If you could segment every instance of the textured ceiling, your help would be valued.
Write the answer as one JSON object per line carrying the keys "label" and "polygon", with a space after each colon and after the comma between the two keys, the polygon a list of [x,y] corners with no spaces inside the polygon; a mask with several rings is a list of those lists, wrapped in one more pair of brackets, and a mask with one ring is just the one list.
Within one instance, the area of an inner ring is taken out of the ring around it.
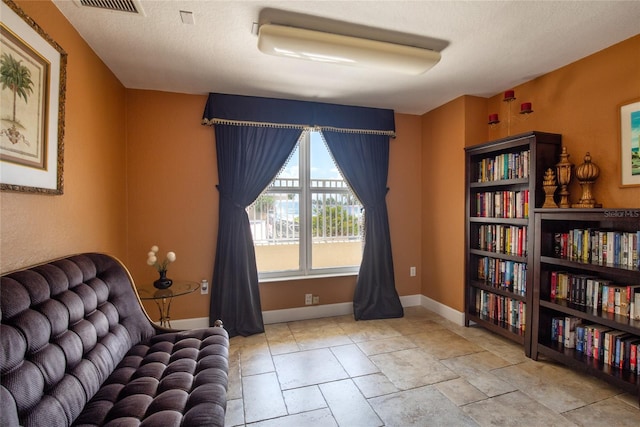
{"label": "textured ceiling", "polygon": [[[73,0],[53,0],[56,5],[125,87],[195,94],[214,92],[316,101],[394,109],[400,113],[422,114],[462,95],[490,96],[575,61],[640,33],[640,1],[297,1],[139,0],[144,14],[137,15],[81,6]],[[257,50],[257,36],[251,32],[253,23],[268,21],[309,27],[430,46],[441,51],[442,59],[434,68],[419,76],[267,56]],[[182,24],[180,10],[192,11],[195,24]]]}

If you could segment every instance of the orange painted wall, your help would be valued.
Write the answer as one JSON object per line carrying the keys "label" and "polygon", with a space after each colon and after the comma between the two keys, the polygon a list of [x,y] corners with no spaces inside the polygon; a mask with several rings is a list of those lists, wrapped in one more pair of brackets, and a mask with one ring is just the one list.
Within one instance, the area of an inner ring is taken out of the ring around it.
{"label": "orange painted wall", "polygon": [[[155,270],[146,265],[146,255],[152,244],[158,244],[162,253],[171,250],[176,252],[177,260],[169,269],[170,277],[198,281],[204,278],[211,280],[217,234],[218,194],[215,185],[217,181],[217,167],[213,129],[199,124],[207,96],[190,95],[140,90],[127,90],[128,200],[129,221],[128,244],[130,256],[128,265],[138,285],[145,286],[156,278]],[[420,179],[420,120],[418,116],[396,115],[397,138],[391,141],[388,203],[396,272],[396,287],[401,295],[420,294],[420,267],[416,277],[409,277],[409,266],[420,266]],[[355,286],[355,276],[329,279],[309,279],[294,281],[262,283],[260,287],[263,311],[304,306],[304,293],[319,295],[322,304],[351,302]],[[173,301],[172,319],[208,317],[209,296],[196,293]],[[146,304],[147,309],[153,317],[158,309],[153,304]]]}
{"label": "orange painted wall", "polygon": [[463,311],[464,291],[463,285],[464,275],[464,251],[464,218],[465,200],[464,196],[465,182],[464,147],[474,140],[482,140],[483,136],[478,135],[486,131],[475,118],[479,114],[484,115],[487,101],[483,98],[464,96],[448,103],[430,112],[422,117],[422,228],[422,277],[421,294],[459,311]]}
{"label": "orange painted wall", "polygon": [[55,196],[0,192],[0,270],[4,272],[69,254],[87,251],[109,252],[126,261],[126,231],[125,124],[125,89],[51,2],[17,1],[18,5],[64,48],[68,55],[67,76],[64,169],[64,195]]}
{"label": "orange painted wall", "polygon": [[[513,88],[518,99],[513,108],[519,108],[519,102],[533,102],[534,113],[522,120],[519,115],[513,113],[509,135],[533,130],[560,133],[575,165],[582,163],[585,152],[590,151],[593,160],[602,170],[594,188],[595,198],[606,207],[616,208],[625,207],[640,208],[640,187],[619,188],[619,172],[618,105],[625,101],[640,97],[640,37],[636,36],[581,60]],[[422,176],[423,211],[422,260],[422,294],[434,299],[459,311],[463,311],[463,279],[464,239],[464,147],[507,136],[507,108],[501,93],[487,99],[464,96],[454,100],[422,116],[423,129]],[[499,113],[503,124],[493,129],[485,124],[490,113]],[[578,201],[580,188],[575,179],[571,186],[571,201]]]}
{"label": "orange painted wall", "polygon": [[[174,251],[178,258],[169,267],[169,278],[196,281],[206,278],[211,281],[217,234],[218,196],[215,186],[217,182],[217,165],[215,159],[215,146],[212,128],[201,126],[200,121],[207,97],[154,91],[128,90],[127,94],[128,188],[129,231],[128,236],[129,268],[138,286],[149,286],[158,277],[156,271],[146,264],[147,254],[152,245],[158,245],[163,258],[167,251]],[[203,317],[208,316],[209,295],[202,295],[198,292],[173,301],[171,312],[173,319]],[[153,318],[158,310],[152,303],[144,305]]]}

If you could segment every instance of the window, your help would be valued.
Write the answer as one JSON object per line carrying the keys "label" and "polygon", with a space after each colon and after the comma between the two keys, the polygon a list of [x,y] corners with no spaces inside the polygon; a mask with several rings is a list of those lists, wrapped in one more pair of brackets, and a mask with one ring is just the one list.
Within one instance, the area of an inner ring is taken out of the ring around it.
{"label": "window", "polygon": [[294,276],[308,276],[322,274],[345,274],[357,272],[362,259],[364,214],[362,206],[341,176],[323,140],[320,131],[304,131],[290,159],[265,192],[247,209],[254,241],[258,271],[261,278],[270,278]]}

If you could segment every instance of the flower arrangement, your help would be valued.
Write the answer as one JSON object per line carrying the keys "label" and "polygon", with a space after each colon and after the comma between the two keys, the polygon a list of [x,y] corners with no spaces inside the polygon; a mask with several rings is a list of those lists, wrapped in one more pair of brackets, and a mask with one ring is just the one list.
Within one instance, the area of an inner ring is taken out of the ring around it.
{"label": "flower arrangement", "polygon": [[159,273],[166,272],[168,265],[176,260],[176,254],[171,251],[167,252],[165,259],[161,262],[159,262],[157,254],[158,254],[159,249],[157,245],[153,245],[148,253],[147,264],[156,268]]}

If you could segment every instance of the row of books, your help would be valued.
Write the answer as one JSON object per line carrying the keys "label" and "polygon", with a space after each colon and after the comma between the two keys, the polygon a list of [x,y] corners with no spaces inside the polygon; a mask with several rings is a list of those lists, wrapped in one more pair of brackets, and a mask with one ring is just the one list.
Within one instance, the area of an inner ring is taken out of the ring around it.
{"label": "row of books", "polygon": [[581,262],[605,265],[612,265],[636,268],[640,268],[640,230],[632,232],[588,229],[573,229],[565,233],[554,233],[554,255],[557,257]]}
{"label": "row of books", "polygon": [[525,296],[526,291],[527,265],[519,262],[502,260],[489,257],[482,257],[478,259],[478,268],[477,275],[478,279],[483,281],[489,286],[499,288]]}
{"label": "row of books", "polygon": [[529,174],[530,154],[529,149],[518,153],[506,153],[498,155],[492,158],[485,158],[477,163],[477,181],[482,182],[495,181],[509,179],[528,178]]}
{"label": "row of books", "polygon": [[519,256],[526,256],[527,250],[527,227],[523,226],[519,227],[499,224],[482,224],[478,229],[478,248],[482,250]]}
{"label": "row of books", "polygon": [[508,325],[521,331],[525,331],[525,302],[495,294],[482,290],[476,290],[476,312],[483,316],[494,320],[504,325]]}
{"label": "row of books", "polygon": [[575,348],[575,351],[583,353],[587,356],[600,361],[605,364],[624,371],[640,374],[639,354],[640,337],[629,333],[609,328],[603,325],[595,324],[582,324],[582,319],[575,317],[552,317],[551,334],[551,339],[560,343],[566,348]]}
{"label": "row of books", "polygon": [[572,303],[583,306],[595,312],[612,313],[640,320],[640,285],[614,283],[613,281],[583,274],[575,274],[564,271],[550,271],[550,300],[566,300]]}
{"label": "row of books", "polygon": [[476,217],[503,218],[529,218],[529,190],[523,190],[521,191],[506,191],[484,192],[476,193]]}

